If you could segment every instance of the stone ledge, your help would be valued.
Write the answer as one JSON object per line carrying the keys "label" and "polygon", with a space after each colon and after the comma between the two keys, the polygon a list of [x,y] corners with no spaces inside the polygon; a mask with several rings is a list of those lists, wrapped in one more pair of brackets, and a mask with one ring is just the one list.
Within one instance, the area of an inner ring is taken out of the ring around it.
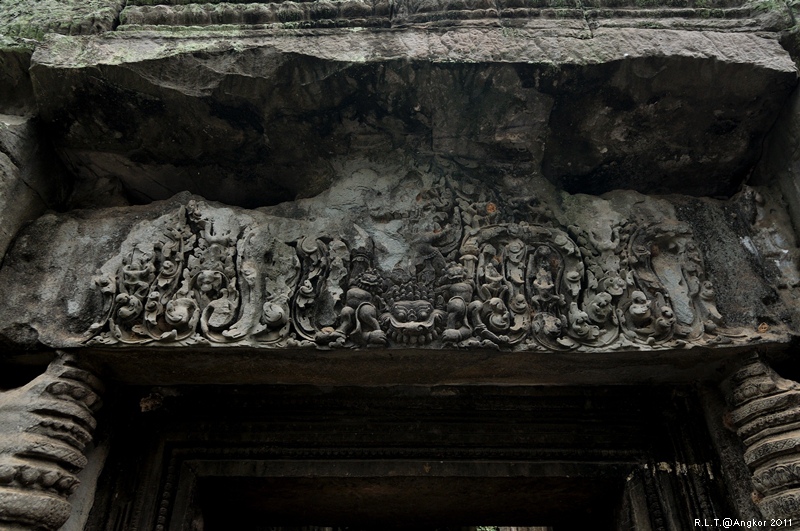
{"label": "stone ledge", "polygon": [[[447,350],[426,351],[403,349],[331,350],[299,349],[276,351],[197,349],[176,351],[168,348],[121,350],[83,349],[75,353],[82,362],[96,368],[112,382],[134,385],[235,384],[307,384],[323,386],[448,385],[678,385],[722,381],[742,360],[753,352],[752,347],[729,347],[713,349],[698,348],[685,351],[580,353]],[[762,351],[780,351],[786,346],[777,342],[757,346]]]}

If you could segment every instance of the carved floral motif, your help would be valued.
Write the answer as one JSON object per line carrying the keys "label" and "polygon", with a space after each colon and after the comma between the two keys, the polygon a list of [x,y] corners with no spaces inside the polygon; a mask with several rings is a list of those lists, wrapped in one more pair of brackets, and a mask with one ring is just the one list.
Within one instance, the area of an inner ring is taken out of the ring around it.
{"label": "carved floral motif", "polygon": [[[603,348],[682,348],[692,344],[731,343],[737,336],[725,330],[723,319],[715,305],[713,283],[706,277],[703,259],[688,224],[670,218],[621,219],[602,233],[576,225],[562,225],[549,206],[532,197],[517,197],[505,202],[486,187],[444,180],[420,192],[408,219],[407,256],[391,270],[382,270],[375,243],[360,226],[344,234],[311,235],[283,242],[272,237],[254,246],[261,230],[192,201],[163,224],[152,241],[136,242],[126,248],[114,275],[100,275],[95,281],[104,301],[103,317],[88,331],[92,342],[131,344],[160,343],[250,344],[256,346],[439,346],[534,350],[589,350]],[[278,283],[266,258],[276,248],[289,249],[291,274]]]}

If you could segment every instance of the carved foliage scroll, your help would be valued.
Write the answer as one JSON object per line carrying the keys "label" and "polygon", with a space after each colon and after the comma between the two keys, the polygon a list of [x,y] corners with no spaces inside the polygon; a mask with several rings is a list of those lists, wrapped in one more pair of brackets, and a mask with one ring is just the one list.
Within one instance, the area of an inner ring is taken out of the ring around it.
{"label": "carved foliage scroll", "polygon": [[566,223],[535,197],[516,197],[505,201],[487,189],[445,180],[419,194],[407,217],[406,252],[392,268],[381,267],[379,243],[357,226],[322,234],[282,239],[277,235],[266,236],[262,226],[228,209],[214,209],[192,202],[152,233],[150,241],[135,242],[126,249],[113,274],[99,275],[96,282],[105,299],[105,315],[89,330],[90,342],[110,344],[199,344],[217,345],[355,347],[370,345],[538,350],[672,348],[737,341],[738,335],[725,329],[698,246],[688,225],[670,218],[621,219],[606,231]]}
{"label": "carved foliage scroll", "polygon": [[202,204],[191,202],[151,232],[151,240],[134,243],[123,255],[115,273],[110,275],[98,274],[94,281],[104,296],[103,316],[88,332],[90,343],[140,345],[152,343],[173,344],[228,344],[246,341],[259,345],[273,345],[287,339],[290,319],[287,291],[295,284],[296,266],[294,257],[281,267],[272,267],[274,240],[264,241],[263,234],[227,211],[213,214]]}

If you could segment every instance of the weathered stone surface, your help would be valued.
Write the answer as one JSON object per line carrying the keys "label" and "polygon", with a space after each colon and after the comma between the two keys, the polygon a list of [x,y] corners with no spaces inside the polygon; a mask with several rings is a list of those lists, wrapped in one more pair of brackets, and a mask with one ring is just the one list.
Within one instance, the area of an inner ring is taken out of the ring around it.
{"label": "weathered stone surface", "polygon": [[777,182],[788,204],[794,226],[800,228],[800,179],[796,178],[800,170],[800,154],[797,149],[800,144],[800,92],[795,92],[788,102],[767,139],[764,153],[754,171],[754,181],[761,183]]}
{"label": "weathered stone surface", "polygon": [[783,29],[792,24],[787,7],[763,2],[743,2],[739,0],[724,0],[700,3],[683,0],[656,3],[632,0],[596,1],[559,0],[553,1],[531,0],[504,0],[496,3],[483,0],[401,0],[390,3],[386,0],[367,2],[352,0],[341,2],[225,2],[196,0],[192,2],[143,0],[129,2],[121,14],[122,30],[137,30],[145,28],[185,26],[267,28],[401,27],[407,25],[448,26],[473,24],[534,27],[567,25],[573,21],[583,24],[588,37],[598,27],[682,28],[736,30]]}
{"label": "weathered stone surface", "polygon": [[4,95],[0,100],[0,113],[18,115],[25,115],[35,108],[35,101],[32,86],[28,72],[30,65],[31,50],[23,47],[13,46],[0,49],[0,93]]}
{"label": "weathered stone surface", "polygon": [[119,13],[125,2],[120,0],[19,0],[11,2],[5,2],[0,5],[0,95],[0,113],[19,114],[32,113],[36,108],[28,72],[31,54],[38,43],[47,33],[56,33],[68,35],[85,35],[101,33],[113,29],[118,22]]}
{"label": "weathered stone surface", "polygon": [[37,217],[47,209],[63,202],[69,189],[69,178],[47,142],[42,137],[38,129],[36,120],[28,116],[8,115],[0,114],[0,206],[0,254],[1,258],[19,228],[26,222]]}
{"label": "weathered stone surface", "polygon": [[74,357],[63,355],[49,365],[46,372],[22,387],[0,393],[0,524],[6,529],[38,529],[53,531],[59,528],[70,516],[70,505],[67,499],[78,486],[77,473],[87,465],[83,450],[91,440],[96,423],[92,413],[100,407],[99,393],[103,385],[90,373],[74,366]]}
{"label": "weathered stone surface", "polygon": [[36,105],[28,72],[31,54],[39,42],[47,33],[56,33],[68,35],[90,35],[112,30],[118,22],[119,13],[125,2],[121,0],[17,0],[0,4],[0,113],[13,114],[34,114]]}
{"label": "weathered stone surface", "polygon": [[[376,345],[392,348],[468,348],[530,351],[672,350],[783,341],[795,332],[793,308],[797,277],[787,278],[791,270],[777,268],[767,276],[762,239],[752,224],[751,213],[759,208],[755,192],[729,203],[683,197],[661,199],[618,191],[603,198],[555,193],[544,184],[512,179],[495,189],[465,178],[454,180],[404,165],[382,175],[368,167],[351,167],[349,177],[318,197],[252,211],[210,203],[185,195],[147,206],[45,215],[20,235],[0,271],[0,291],[8,294],[0,315],[0,334],[16,348],[55,347],[137,348],[191,346],[198,348],[352,348]],[[710,231],[726,231],[725,246],[704,243]]]}
{"label": "weathered stone surface", "polygon": [[93,38],[52,37],[36,52],[31,72],[43,118],[53,132],[57,146],[90,195],[98,179],[119,182],[135,202],[163,199],[184,189],[231,204],[253,207],[318,193],[347,176],[337,170],[347,161],[376,157],[401,160],[410,155],[420,164],[436,155],[458,163],[465,174],[490,182],[505,175],[544,176],[567,189],[600,193],[617,187],[659,192],[678,190],[697,195],[732,194],[754,162],[762,139],[795,81],[795,66],[776,40],[752,34],[600,28],[585,40],[580,27],[563,26],[546,32],[522,28],[477,28],[337,31],[329,30],[288,30],[242,35],[192,30],[179,33],[122,32]]}
{"label": "weathered stone surface", "polygon": [[124,2],[120,0],[22,0],[24,1],[6,2],[0,7],[0,45],[6,45],[10,41],[22,42],[39,40],[46,34],[52,32],[69,35],[84,35],[100,33],[113,29]]}
{"label": "weathered stone surface", "polygon": [[754,354],[728,381],[728,400],[731,406],[730,419],[745,448],[744,461],[752,472],[753,498],[765,518],[771,521],[786,521],[789,528],[797,528],[790,523],[800,517],[800,494],[796,487],[800,477],[800,433],[797,429],[797,420],[800,416],[800,385],[796,382],[782,378]]}

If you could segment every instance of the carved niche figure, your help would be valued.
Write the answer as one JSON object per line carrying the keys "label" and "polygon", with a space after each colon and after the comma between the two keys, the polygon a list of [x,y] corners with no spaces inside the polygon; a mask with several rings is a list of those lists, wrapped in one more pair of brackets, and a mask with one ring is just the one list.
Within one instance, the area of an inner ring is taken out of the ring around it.
{"label": "carved niche figure", "polygon": [[457,343],[466,339],[472,335],[472,329],[467,318],[467,311],[468,305],[472,300],[475,289],[473,280],[469,277],[467,268],[460,264],[452,263],[447,267],[443,276],[439,282],[440,286],[437,292],[447,301],[446,306],[447,319],[445,329],[442,334],[442,340],[446,343]]}
{"label": "carved niche figure", "polygon": [[188,259],[187,266],[184,272],[184,281],[178,291],[178,298],[192,298],[196,302],[201,313],[200,324],[204,336],[216,342],[225,342],[229,339],[222,332],[236,321],[239,305],[239,292],[237,288],[237,275],[234,265],[235,243],[238,238],[238,226],[229,226],[212,218],[199,215],[196,209],[190,213],[201,230],[197,245]]}

